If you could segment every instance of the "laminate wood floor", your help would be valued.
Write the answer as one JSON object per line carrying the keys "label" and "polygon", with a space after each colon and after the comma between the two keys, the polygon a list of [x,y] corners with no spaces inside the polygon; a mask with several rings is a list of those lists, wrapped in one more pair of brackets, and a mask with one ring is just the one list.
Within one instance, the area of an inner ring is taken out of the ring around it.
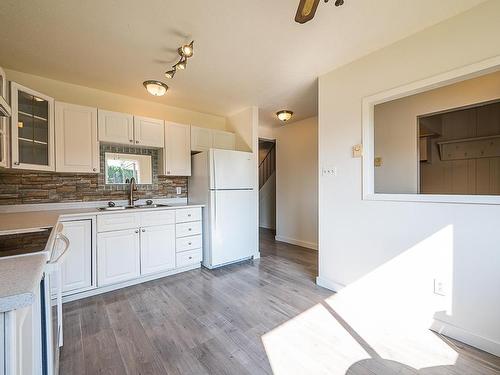
{"label": "laminate wood floor", "polygon": [[[362,375],[385,374],[468,374],[500,374],[500,359],[429,331],[432,337],[423,344],[413,339],[381,336],[380,341],[394,356],[385,359],[374,349],[376,342],[370,342],[353,330],[345,320],[327,302],[333,293],[315,285],[314,280],[317,273],[317,252],[300,247],[276,242],[271,231],[261,230],[261,259],[230,266],[212,271],[206,269],[196,270],[70,303],[64,304],[64,345],[61,352],[60,374],[278,374],[357,374]],[[421,367],[414,367],[416,357]]]}

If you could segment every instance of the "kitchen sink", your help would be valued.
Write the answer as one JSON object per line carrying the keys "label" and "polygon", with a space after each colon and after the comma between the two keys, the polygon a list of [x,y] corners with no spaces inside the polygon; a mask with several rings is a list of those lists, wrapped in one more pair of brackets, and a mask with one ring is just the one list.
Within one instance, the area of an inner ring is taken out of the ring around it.
{"label": "kitchen sink", "polygon": [[138,205],[130,206],[131,205],[123,206],[113,206],[99,207],[98,209],[101,211],[114,211],[130,209],[152,208],[170,207],[170,205],[162,204],[140,204],[142,205]]}

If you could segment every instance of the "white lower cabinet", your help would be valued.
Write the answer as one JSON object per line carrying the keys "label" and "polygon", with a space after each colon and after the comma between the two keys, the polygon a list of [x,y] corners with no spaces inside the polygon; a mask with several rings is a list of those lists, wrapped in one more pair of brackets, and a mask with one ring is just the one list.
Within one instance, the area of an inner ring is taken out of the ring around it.
{"label": "white lower cabinet", "polygon": [[62,293],[65,294],[81,291],[91,288],[93,286],[92,269],[92,220],[79,220],[77,221],[63,222],[63,234],[69,239],[70,243],[67,253],[61,266]]}
{"label": "white lower cabinet", "polygon": [[147,275],[175,268],[176,252],[175,224],[171,224],[169,225],[164,225],[141,228],[140,238],[141,256],[141,275]]}
{"label": "white lower cabinet", "polygon": [[140,240],[139,229],[129,229],[127,230],[98,233],[97,242],[98,286],[104,286],[136,278],[140,276]]}

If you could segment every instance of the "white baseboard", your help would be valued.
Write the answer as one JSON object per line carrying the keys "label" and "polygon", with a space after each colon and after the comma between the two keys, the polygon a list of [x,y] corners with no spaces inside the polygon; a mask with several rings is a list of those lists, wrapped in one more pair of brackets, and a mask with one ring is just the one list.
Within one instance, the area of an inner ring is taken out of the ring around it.
{"label": "white baseboard", "polygon": [[329,289],[335,292],[338,292],[346,286],[344,285],[322,277],[318,276],[316,279],[316,284],[327,289]]}
{"label": "white baseboard", "polygon": [[303,247],[315,250],[318,250],[318,246],[317,243],[316,243],[305,241],[300,240],[284,236],[276,235],[275,238],[276,241],[284,242]]}
{"label": "white baseboard", "polygon": [[435,319],[430,329],[436,332],[452,338],[487,352],[500,357],[500,342],[495,341],[491,339],[480,336],[473,333],[464,329],[441,320]]}

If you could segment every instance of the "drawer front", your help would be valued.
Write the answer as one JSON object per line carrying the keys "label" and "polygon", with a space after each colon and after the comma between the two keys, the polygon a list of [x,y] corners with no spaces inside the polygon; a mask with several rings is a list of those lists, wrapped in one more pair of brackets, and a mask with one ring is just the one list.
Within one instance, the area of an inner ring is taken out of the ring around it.
{"label": "drawer front", "polygon": [[139,218],[137,214],[133,213],[115,213],[111,214],[103,214],[97,216],[97,232],[105,232],[109,231],[131,229],[139,227]]}
{"label": "drawer front", "polygon": [[171,224],[175,224],[175,210],[164,210],[162,211],[152,211],[144,212],[140,213],[140,225],[143,226],[168,225]]}
{"label": "drawer front", "polygon": [[202,226],[200,221],[196,222],[190,222],[186,223],[176,224],[176,238],[183,237],[197,235],[201,234],[202,230]]}
{"label": "drawer front", "polygon": [[196,221],[200,221],[201,219],[201,208],[197,207],[199,208],[180,209],[176,210],[176,222],[179,223],[189,222]]}
{"label": "drawer front", "polygon": [[197,249],[202,247],[202,238],[201,234],[196,236],[192,236],[180,238],[177,238],[176,243],[176,252],[180,252]]}
{"label": "drawer front", "polygon": [[202,261],[202,250],[200,249],[195,249],[197,250],[185,251],[187,252],[177,253],[176,256],[176,267],[179,268],[191,265],[198,263]]}

